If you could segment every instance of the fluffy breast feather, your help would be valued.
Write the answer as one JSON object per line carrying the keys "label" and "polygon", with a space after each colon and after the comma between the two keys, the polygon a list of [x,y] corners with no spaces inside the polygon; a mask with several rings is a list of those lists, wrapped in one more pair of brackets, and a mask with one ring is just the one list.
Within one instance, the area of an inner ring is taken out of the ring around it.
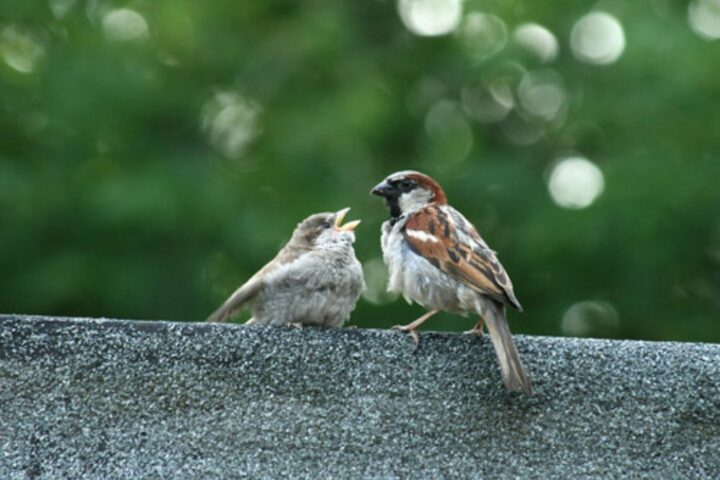
{"label": "fluffy breast feather", "polygon": [[362,268],[351,247],[335,252],[310,252],[272,272],[265,280],[262,292],[256,300],[253,313],[257,323],[262,324],[281,325],[292,322],[321,326],[334,327],[342,325],[353,309],[364,287]]}
{"label": "fluffy breast feather", "polygon": [[401,219],[393,224],[388,221],[383,224],[381,240],[384,260],[388,268],[389,277],[388,282],[388,292],[401,293],[408,303],[416,302],[427,308],[438,308],[448,311],[463,313],[474,310],[475,295],[469,290],[439,270],[423,257],[415,253],[404,237],[403,230],[407,219]]}

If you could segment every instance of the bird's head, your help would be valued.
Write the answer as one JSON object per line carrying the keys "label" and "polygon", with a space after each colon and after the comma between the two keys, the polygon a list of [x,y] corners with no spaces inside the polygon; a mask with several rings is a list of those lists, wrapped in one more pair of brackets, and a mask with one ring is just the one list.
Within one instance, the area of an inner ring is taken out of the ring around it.
{"label": "bird's head", "polygon": [[413,212],[431,204],[436,204],[440,205],[447,204],[447,199],[440,185],[431,177],[416,171],[400,171],[390,175],[371,190],[371,194],[383,197],[390,212],[391,218],[397,218],[404,214]]}
{"label": "bird's head", "polygon": [[354,230],[360,224],[360,220],[351,221],[344,224],[342,223],[350,208],[345,208],[336,212],[330,212],[314,214],[308,217],[299,224],[293,234],[292,242],[306,248],[333,248],[351,245],[355,240],[355,235]]}

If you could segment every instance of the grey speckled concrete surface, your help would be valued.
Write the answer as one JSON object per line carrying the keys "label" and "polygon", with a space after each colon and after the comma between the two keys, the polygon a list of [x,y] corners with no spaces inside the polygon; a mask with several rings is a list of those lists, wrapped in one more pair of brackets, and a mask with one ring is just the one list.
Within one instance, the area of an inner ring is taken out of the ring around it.
{"label": "grey speckled concrete surface", "polygon": [[504,392],[489,341],[459,335],[423,334],[421,347],[414,353],[409,337],[391,331],[292,329],[227,325],[8,316],[0,317],[0,479],[277,478],[647,478],[720,478],[720,345],[517,337],[518,347],[534,381],[535,395],[530,398]]}

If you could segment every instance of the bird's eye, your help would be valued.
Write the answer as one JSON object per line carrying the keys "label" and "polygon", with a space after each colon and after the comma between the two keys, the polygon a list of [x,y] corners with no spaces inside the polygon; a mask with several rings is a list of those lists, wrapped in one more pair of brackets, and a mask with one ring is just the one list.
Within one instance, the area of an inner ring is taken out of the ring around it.
{"label": "bird's eye", "polygon": [[404,179],[400,182],[400,186],[404,189],[408,189],[414,186],[414,181],[413,181],[409,179]]}
{"label": "bird's eye", "polygon": [[331,227],[332,226],[330,222],[326,221],[323,221],[321,225],[323,228],[327,229]]}

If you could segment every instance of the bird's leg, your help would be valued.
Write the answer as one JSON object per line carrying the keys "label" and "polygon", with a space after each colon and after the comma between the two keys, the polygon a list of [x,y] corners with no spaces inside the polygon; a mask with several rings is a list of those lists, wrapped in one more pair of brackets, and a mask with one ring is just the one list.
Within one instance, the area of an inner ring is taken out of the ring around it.
{"label": "bird's leg", "polygon": [[397,325],[391,328],[400,331],[410,333],[417,346],[419,343],[419,336],[416,330],[422,324],[427,320],[434,315],[440,311],[437,308],[426,313],[414,321],[409,324],[405,325]]}
{"label": "bird's leg", "polygon": [[465,334],[473,334],[482,337],[483,335],[483,327],[484,323],[482,317],[480,317],[478,321],[474,327],[470,330],[463,332]]}
{"label": "bird's leg", "polygon": [[256,323],[256,319],[253,317],[252,316],[249,320],[244,323],[246,325],[250,325]]}

